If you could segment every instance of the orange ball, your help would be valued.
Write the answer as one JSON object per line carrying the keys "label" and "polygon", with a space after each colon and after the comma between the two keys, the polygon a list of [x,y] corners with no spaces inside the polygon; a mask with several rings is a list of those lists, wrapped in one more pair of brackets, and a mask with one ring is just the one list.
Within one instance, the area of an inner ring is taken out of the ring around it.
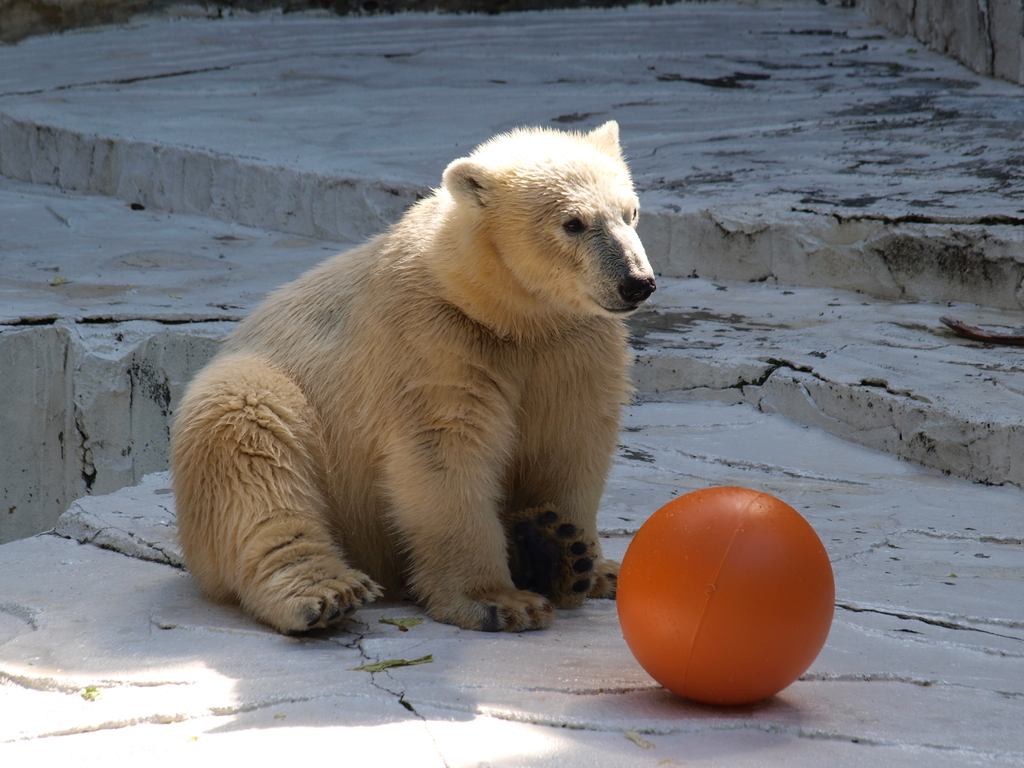
{"label": "orange ball", "polygon": [[754,702],[783,690],[807,670],[826,642],[834,612],[834,578],[827,552],[814,530],[791,506],[768,494],[737,487],[718,487],[686,494],[666,504],[642,525],[628,548],[620,569],[616,600],[621,627],[626,642],[641,666],[664,687],[688,699],[709,704],[730,705]]}

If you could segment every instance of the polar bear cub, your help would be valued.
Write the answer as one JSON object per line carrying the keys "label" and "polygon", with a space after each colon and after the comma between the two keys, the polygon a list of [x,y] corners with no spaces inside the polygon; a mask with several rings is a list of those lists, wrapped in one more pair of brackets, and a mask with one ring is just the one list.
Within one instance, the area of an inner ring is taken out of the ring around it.
{"label": "polar bear cub", "polygon": [[617,123],[609,122],[587,134],[525,128],[496,137],[446,168],[442,185],[385,233],[324,263],[271,295],[229,336],[221,350],[191,384],[177,412],[172,438],[172,463],[181,543],[190,571],[210,597],[236,601],[253,617],[285,633],[331,625],[374,598],[415,599],[434,619],[468,629],[521,631],[549,626],[556,606],[577,606],[584,597],[613,597],[618,564],[601,557],[595,519],[628,393],[626,331],[622,320],[655,290],[655,278],[636,232],[638,200],[620,150]]}

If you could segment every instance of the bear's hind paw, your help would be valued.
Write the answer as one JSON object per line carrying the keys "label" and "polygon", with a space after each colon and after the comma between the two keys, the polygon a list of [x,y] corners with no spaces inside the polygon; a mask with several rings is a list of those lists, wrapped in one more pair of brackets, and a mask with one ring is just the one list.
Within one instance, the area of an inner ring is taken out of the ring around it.
{"label": "bear's hind paw", "polygon": [[555,608],[548,599],[533,592],[515,589],[502,589],[474,595],[461,605],[438,606],[428,605],[428,613],[436,620],[455,625],[464,629],[494,632],[504,631],[513,632],[530,631],[549,627],[554,620]]}
{"label": "bear's hind paw", "polygon": [[283,633],[303,632],[330,626],[351,615],[357,609],[383,595],[380,587],[362,573],[354,570],[328,577],[315,579],[296,585],[286,594],[264,601],[259,605],[246,606],[258,617]]}

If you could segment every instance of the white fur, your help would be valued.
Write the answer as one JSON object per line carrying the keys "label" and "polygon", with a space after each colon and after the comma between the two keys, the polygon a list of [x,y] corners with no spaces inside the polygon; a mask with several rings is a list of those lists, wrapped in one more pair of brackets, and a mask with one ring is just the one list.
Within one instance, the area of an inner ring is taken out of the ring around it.
{"label": "white fur", "polygon": [[[175,422],[172,458],[182,544],[190,569],[209,594],[239,601],[253,616],[285,632],[327,624],[378,594],[419,599],[435,619],[468,628],[521,630],[546,626],[553,616],[549,600],[511,585],[502,514],[546,502],[596,541],[596,516],[627,392],[624,316],[636,306],[619,289],[624,279],[653,283],[653,275],[635,231],[637,201],[618,143],[618,126],[610,122],[587,135],[544,130],[516,131],[493,139],[447,167],[441,188],[411,209],[388,233],[330,260],[270,296],[229,338],[222,351],[190,386]],[[597,571],[614,577],[616,563],[601,560]],[[575,219],[585,228],[580,232],[566,230]]]}

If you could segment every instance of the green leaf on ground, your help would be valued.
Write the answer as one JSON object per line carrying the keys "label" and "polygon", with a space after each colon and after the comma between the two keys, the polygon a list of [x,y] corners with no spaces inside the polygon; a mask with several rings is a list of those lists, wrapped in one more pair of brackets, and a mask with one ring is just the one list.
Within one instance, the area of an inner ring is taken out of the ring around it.
{"label": "green leaf on ground", "polygon": [[409,628],[417,626],[423,622],[423,619],[419,617],[403,617],[399,618],[380,618],[378,623],[390,624],[398,627],[400,631],[408,631]]}
{"label": "green leaf on ground", "polygon": [[433,657],[431,653],[420,658],[412,660],[398,659],[391,659],[352,668],[347,668],[351,671],[367,671],[373,673],[379,672],[389,668],[396,667],[409,666],[433,662]]}

